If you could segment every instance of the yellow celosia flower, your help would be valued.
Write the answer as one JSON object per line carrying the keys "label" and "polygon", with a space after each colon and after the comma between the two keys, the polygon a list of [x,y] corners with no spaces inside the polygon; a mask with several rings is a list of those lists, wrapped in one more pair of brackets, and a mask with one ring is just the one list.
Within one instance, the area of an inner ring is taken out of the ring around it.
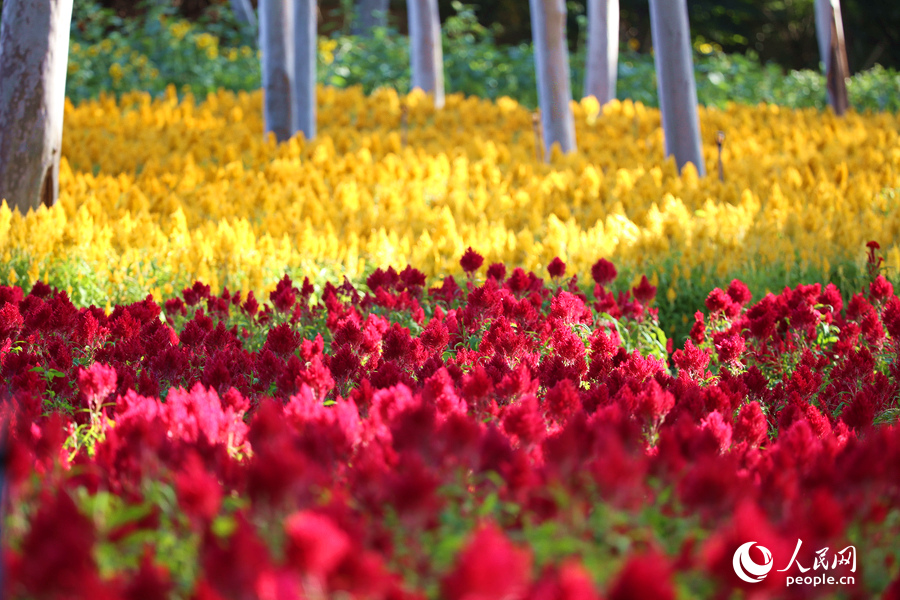
{"label": "yellow celosia flower", "polygon": [[[542,164],[535,159],[531,113],[507,97],[495,102],[449,94],[444,110],[435,111],[428,96],[417,93],[401,99],[394,90],[380,89],[367,98],[360,89],[318,89],[320,134],[313,142],[298,137],[280,146],[263,137],[261,93],[219,93],[199,102],[188,93],[180,103],[173,87],[159,100],[136,93],[67,105],[59,204],[23,216],[0,205],[0,248],[31,281],[66,257],[79,257],[114,294],[139,282],[166,295],[200,277],[217,288],[263,291],[287,271],[317,273],[324,267],[358,278],[368,267],[414,265],[432,275],[459,272],[458,259],[469,245],[493,261],[540,271],[558,254],[583,279],[601,255],[633,273],[655,273],[664,262],[676,267],[672,279],[698,272],[701,280],[783,264],[785,269],[817,268],[825,272],[847,260],[861,260],[867,240],[879,240],[891,268],[900,268],[900,213],[883,190],[896,187],[900,170],[900,117],[893,114],[849,114],[842,119],[815,111],[733,106],[725,110],[701,109],[702,132],[726,131],[724,183],[716,175],[715,136],[706,134],[703,149],[708,178],[689,167],[678,173],[673,161],[665,159],[659,112],[629,101],[614,101],[601,108],[589,100],[574,105],[579,152]],[[407,112],[405,137],[401,131],[401,101]]]}

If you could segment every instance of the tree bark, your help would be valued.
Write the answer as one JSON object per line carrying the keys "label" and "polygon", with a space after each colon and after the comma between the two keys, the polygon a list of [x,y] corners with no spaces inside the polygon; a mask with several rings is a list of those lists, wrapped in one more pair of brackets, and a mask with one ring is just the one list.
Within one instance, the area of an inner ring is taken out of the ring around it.
{"label": "tree bark", "polygon": [[572,99],[568,53],[565,31],[566,15],[565,0],[530,0],[531,19],[533,34],[535,66],[543,136],[546,157],[550,158],[552,145],[557,143],[565,154],[577,150],[573,115],[570,104]]}
{"label": "tree bark", "polygon": [[433,95],[435,108],[444,107],[444,81],[440,23],[437,0],[408,0],[408,17],[410,44],[411,76],[411,89],[418,88]]}
{"label": "tree bark", "polygon": [[317,0],[294,0],[294,8],[293,19],[295,27],[294,46],[294,70],[292,94],[293,104],[293,132],[302,132],[308,141],[316,137],[316,71],[317,49]]}
{"label": "tree bark", "polygon": [[6,199],[9,205],[23,212],[43,206],[52,206],[58,198],[60,163],[69,39],[73,0],[4,0],[2,10],[2,24],[0,28],[0,200]]}
{"label": "tree bark", "polygon": [[389,9],[389,0],[358,0],[356,7],[356,13],[352,30],[353,34],[365,37],[371,37],[374,28],[387,26],[387,17]]}
{"label": "tree bark", "polygon": [[588,42],[586,62],[584,96],[595,96],[601,106],[616,98],[617,69],[619,42],[619,21],[620,13],[618,0],[588,0],[587,8],[588,26],[587,38]]}
{"label": "tree bark", "polygon": [[846,82],[850,75],[846,50],[840,5],[840,0],[816,0],[815,11],[816,28],[819,48],[827,83],[827,95],[829,104],[837,115],[843,115],[849,107],[849,100]]}
{"label": "tree bark", "polygon": [[257,26],[257,20],[250,0],[231,0],[231,5],[236,18],[239,22],[248,26],[255,30]]}
{"label": "tree bark", "polygon": [[679,172],[687,162],[693,163],[700,175],[705,175],[705,164],[702,155],[696,87],[693,68],[690,32],[686,0],[650,0],[651,29],[657,75],[659,100],[665,139],[666,156],[674,156]]}
{"label": "tree bark", "polygon": [[293,16],[289,0],[260,0],[259,9],[259,35],[262,54],[262,80],[264,95],[264,125],[266,134],[274,133],[277,141],[281,142],[290,138],[293,132],[292,103],[291,99],[293,84]]}

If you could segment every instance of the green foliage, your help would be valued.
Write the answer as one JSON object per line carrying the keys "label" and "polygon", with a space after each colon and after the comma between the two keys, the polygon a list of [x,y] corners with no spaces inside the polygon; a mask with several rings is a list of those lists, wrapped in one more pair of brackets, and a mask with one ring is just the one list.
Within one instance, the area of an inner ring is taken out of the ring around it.
{"label": "green foliage", "polygon": [[[67,94],[75,102],[98,96],[102,92],[117,94],[139,89],[161,96],[169,84],[200,97],[220,89],[247,91],[260,88],[259,58],[251,31],[242,30],[229,16],[206,17],[194,23],[178,19],[172,9],[158,6],[148,9],[144,18],[123,20],[93,1],[81,2],[73,23]],[[531,44],[501,45],[496,41],[497,30],[482,27],[471,7],[453,2],[455,13],[443,22],[444,64],[447,91],[488,98],[511,97],[532,108],[538,104]],[[825,77],[813,70],[784,72],[774,64],[763,65],[753,57],[717,52],[713,44],[698,42],[695,63],[698,98],[702,104],[722,107],[729,102],[752,104],[769,102],[791,107],[825,107]],[[337,87],[360,85],[366,93],[386,85],[405,93],[409,88],[408,40],[393,29],[378,29],[371,38],[361,38],[337,31],[319,44],[318,82]],[[857,110],[900,110],[900,73],[879,67],[855,75],[849,83],[850,101]],[[620,54],[618,98],[630,98],[650,106],[657,105],[655,69],[652,56],[626,49]],[[573,95],[580,97],[584,73],[584,43],[571,56]]]}

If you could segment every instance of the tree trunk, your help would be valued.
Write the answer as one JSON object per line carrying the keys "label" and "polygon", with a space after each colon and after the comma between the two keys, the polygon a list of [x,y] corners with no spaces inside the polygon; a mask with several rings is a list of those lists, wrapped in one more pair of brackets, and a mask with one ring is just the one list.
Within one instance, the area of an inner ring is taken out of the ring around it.
{"label": "tree trunk", "polygon": [[815,10],[817,38],[827,83],[827,94],[829,104],[837,115],[843,115],[849,107],[849,99],[846,85],[846,81],[850,74],[845,44],[840,5],[840,0],[816,0]]}
{"label": "tree trunk", "polygon": [[437,0],[408,0],[408,17],[410,44],[411,76],[411,89],[419,88],[428,93],[433,94],[435,108],[442,108],[444,104],[444,81],[440,23],[439,18]]}
{"label": "tree trunk", "polygon": [[602,106],[616,97],[616,87],[619,40],[619,0],[588,0],[587,11],[588,22],[586,67],[584,96],[595,96]]}
{"label": "tree trunk", "polygon": [[317,49],[317,0],[294,0],[293,22],[295,26],[294,47],[294,72],[292,93],[293,105],[293,132],[302,132],[308,141],[316,137],[316,71]]}
{"label": "tree trunk", "polygon": [[389,0],[358,0],[356,7],[356,13],[352,30],[355,35],[359,35],[363,37],[371,37],[374,28],[387,26],[387,17],[389,9]]}
{"label": "tree trunk", "polygon": [[2,10],[2,24],[0,28],[0,199],[6,199],[9,205],[25,212],[31,208],[36,209],[41,205],[52,206],[58,198],[59,177],[69,39],[73,0],[4,0]]}
{"label": "tree trunk", "polygon": [[705,175],[705,164],[702,155],[696,87],[693,68],[690,32],[686,0],[650,0],[651,29],[657,74],[659,101],[665,140],[666,157],[674,155],[679,172],[687,162],[693,163],[700,175]]}
{"label": "tree trunk", "polygon": [[238,21],[239,22],[250,27],[255,30],[257,26],[257,20],[250,0],[231,0],[231,5],[235,16]]}
{"label": "tree trunk", "polygon": [[272,131],[279,142],[289,139],[293,132],[292,105],[291,97],[293,84],[293,21],[290,0],[260,0],[259,21],[260,46],[262,53],[262,81],[264,93],[264,125],[266,134]]}
{"label": "tree trunk", "polygon": [[557,143],[565,154],[577,150],[573,115],[570,104],[572,99],[567,44],[565,32],[566,16],[565,0],[530,0],[531,20],[533,33],[535,66],[543,136],[546,157],[550,158],[552,145]]}

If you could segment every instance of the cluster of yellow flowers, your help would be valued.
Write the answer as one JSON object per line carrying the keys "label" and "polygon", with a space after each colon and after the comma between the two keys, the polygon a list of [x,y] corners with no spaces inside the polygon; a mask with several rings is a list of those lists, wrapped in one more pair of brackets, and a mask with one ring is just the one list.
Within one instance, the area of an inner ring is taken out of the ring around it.
{"label": "cluster of yellow flowers", "polygon": [[[173,90],[157,101],[142,92],[66,106],[59,204],[23,216],[0,206],[0,254],[8,264],[20,264],[19,273],[0,273],[0,280],[45,278],[60,260],[75,260],[115,286],[132,279],[159,297],[198,277],[218,288],[266,290],[286,271],[327,269],[358,278],[368,266],[415,266],[432,276],[459,272],[458,260],[469,245],[493,262],[540,271],[557,255],[584,278],[597,258],[607,257],[621,267],[652,273],[667,264],[669,281],[699,268],[713,277],[772,268],[821,268],[862,258],[867,240],[879,240],[892,268],[900,268],[900,117],[894,114],[850,114],[843,118],[811,110],[787,110],[772,106],[700,109],[706,177],[689,165],[680,173],[664,153],[659,111],[626,101],[600,106],[592,97],[573,104],[579,151],[565,156],[555,150],[547,164],[537,160],[531,113],[509,98],[493,102],[451,94],[440,112],[418,91],[404,98],[385,88],[367,97],[358,89],[318,89],[319,135],[312,143],[297,137],[281,145],[264,138],[260,94],[218,92],[200,103],[190,96],[179,102]],[[716,132],[724,132],[724,181],[718,180]]]}

